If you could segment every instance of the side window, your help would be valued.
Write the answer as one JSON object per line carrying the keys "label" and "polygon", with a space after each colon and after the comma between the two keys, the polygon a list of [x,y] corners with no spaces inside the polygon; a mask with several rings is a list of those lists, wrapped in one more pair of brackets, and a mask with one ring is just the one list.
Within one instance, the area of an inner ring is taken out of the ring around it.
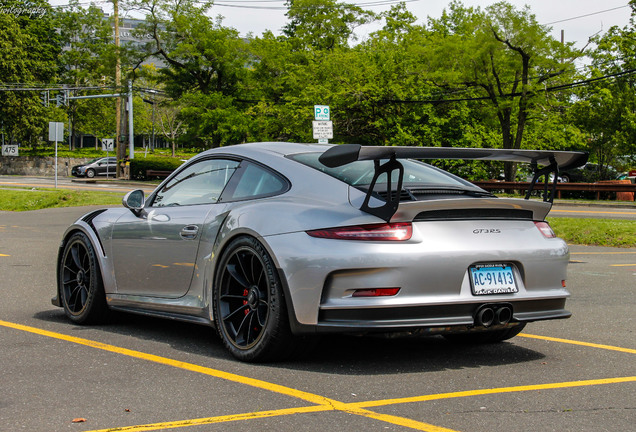
{"label": "side window", "polygon": [[177,206],[203,204],[209,204],[217,202],[225,186],[233,175],[239,164],[237,161],[221,159],[207,159],[194,164],[185,169],[167,183],[156,195],[152,204],[154,207]]}
{"label": "side window", "polygon": [[284,192],[287,188],[287,183],[281,178],[270,171],[255,164],[249,163],[246,167],[240,178],[232,195],[232,200],[238,200],[278,194]]}

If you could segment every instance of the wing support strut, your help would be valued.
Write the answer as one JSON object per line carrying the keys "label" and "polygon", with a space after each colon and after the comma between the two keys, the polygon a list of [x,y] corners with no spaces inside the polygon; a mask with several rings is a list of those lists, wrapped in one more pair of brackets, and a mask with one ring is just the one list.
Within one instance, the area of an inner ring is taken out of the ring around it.
{"label": "wing support strut", "polygon": [[[367,192],[363,203],[360,209],[365,212],[376,216],[388,222],[398,209],[402,187],[404,172],[404,168],[394,155],[388,161],[381,165],[379,160],[374,160],[374,165],[375,169],[374,176]],[[370,207],[369,203],[378,179],[384,173],[387,177],[387,194],[386,201],[382,206],[374,207]],[[397,187],[393,189],[392,175],[397,169],[398,175]]]}
{"label": "wing support strut", "polygon": [[[544,175],[543,197],[543,201],[553,203],[555,197],[557,182],[558,184],[559,167],[554,158],[551,158],[551,164],[539,169],[536,163],[531,164],[534,173],[533,178],[525,196],[525,200],[529,199],[540,177]],[[553,173],[554,176],[551,188],[549,190],[549,174]]]}

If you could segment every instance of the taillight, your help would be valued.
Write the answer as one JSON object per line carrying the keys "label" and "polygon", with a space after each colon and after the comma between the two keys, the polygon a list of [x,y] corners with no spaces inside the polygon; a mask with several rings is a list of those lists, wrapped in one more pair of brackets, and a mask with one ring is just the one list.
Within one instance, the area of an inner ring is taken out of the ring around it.
{"label": "taillight", "polygon": [[400,288],[372,288],[370,289],[357,289],[353,292],[352,297],[370,297],[391,296],[395,296],[400,290]]}
{"label": "taillight", "polygon": [[391,223],[389,224],[377,224],[354,226],[332,228],[307,231],[307,234],[313,237],[330,239],[353,240],[376,241],[405,241],[410,239],[412,235],[412,227],[411,223]]}
{"label": "taillight", "polygon": [[544,237],[549,238],[554,238],[557,236],[556,235],[547,222],[543,221],[539,222],[535,221],[535,225],[543,235]]}

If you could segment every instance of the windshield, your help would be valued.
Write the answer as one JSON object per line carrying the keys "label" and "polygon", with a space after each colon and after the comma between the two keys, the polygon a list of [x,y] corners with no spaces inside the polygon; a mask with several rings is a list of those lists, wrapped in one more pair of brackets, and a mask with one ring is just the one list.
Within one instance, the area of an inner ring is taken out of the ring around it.
{"label": "windshield", "polygon": [[[439,187],[464,188],[477,188],[471,183],[435,167],[415,160],[405,159],[400,161],[404,167],[403,188],[429,186]],[[323,165],[318,159],[321,153],[303,153],[289,156],[290,158],[334,177],[352,186],[362,188],[371,184],[375,170],[373,161],[357,161],[335,168],[329,168]],[[382,174],[378,179],[377,184],[386,184],[387,176]],[[397,182],[398,173],[396,169],[392,174],[391,182]],[[384,159],[381,163],[387,162]]]}

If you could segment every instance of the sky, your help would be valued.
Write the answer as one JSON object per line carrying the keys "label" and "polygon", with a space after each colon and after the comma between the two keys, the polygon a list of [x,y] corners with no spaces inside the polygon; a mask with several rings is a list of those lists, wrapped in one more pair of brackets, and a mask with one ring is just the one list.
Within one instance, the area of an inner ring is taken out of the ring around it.
{"label": "sky", "polygon": [[[566,42],[574,42],[576,47],[582,48],[591,36],[599,32],[603,33],[615,25],[622,27],[628,24],[631,10],[626,0],[508,0],[508,2],[520,8],[527,4],[535,15],[539,23],[552,26],[552,36],[559,41],[563,29]],[[285,15],[285,0],[216,0],[211,12],[212,16],[220,15],[224,17],[223,24],[238,30],[241,35],[251,34],[258,36],[268,29],[278,35],[287,21]],[[407,9],[418,18],[418,23],[425,23],[428,16],[439,17],[444,9],[448,6],[450,0],[406,0]],[[393,0],[347,0],[348,3],[356,4],[365,9],[379,12],[390,9],[391,5],[397,2]],[[496,1],[462,0],[463,5],[486,7]],[[112,12],[112,0],[96,0],[95,3],[107,12]],[[356,32],[362,39],[378,27],[365,26]],[[53,5],[61,5],[68,4],[68,0],[48,0]],[[89,0],[79,0],[83,4],[89,4]]]}

